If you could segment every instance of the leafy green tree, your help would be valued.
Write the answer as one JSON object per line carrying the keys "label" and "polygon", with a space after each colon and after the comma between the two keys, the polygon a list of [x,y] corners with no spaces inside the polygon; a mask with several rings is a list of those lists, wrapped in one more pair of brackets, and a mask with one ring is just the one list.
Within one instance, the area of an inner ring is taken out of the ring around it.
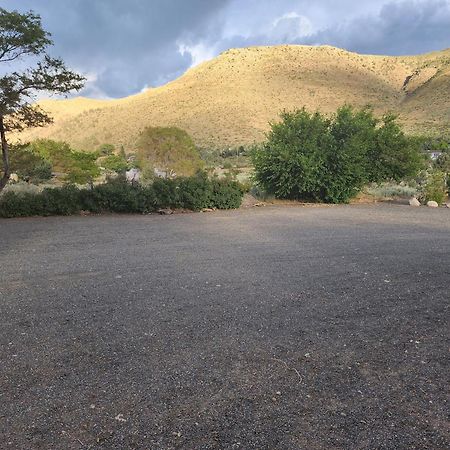
{"label": "leafy green tree", "polygon": [[405,135],[396,121],[396,116],[389,114],[382,117],[381,125],[375,131],[374,140],[370,142],[371,148],[368,154],[368,162],[367,171],[369,175],[369,180],[375,182],[379,182],[387,180],[393,180],[398,182],[402,180],[414,177],[425,166],[425,157],[421,150],[423,138]]}
{"label": "leafy green tree", "polygon": [[356,111],[348,106],[344,106],[330,119],[317,112],[312,114],[303,109],[292,112],[282,112],[281,121],[272,125],[266,142],[252,151],[252,159],[255,169],[255,179],[258,185],[268,193],[277,197],[334,203],[348,202],[367,182],[392,179],[396,180],[416,174],[423,164],[417,143],[403,134],[392,116],[386,116],[380,125],[370,109],[366,108]]}
{"label": "leafy green tree", "polygon": [[[10,147],[10,163],[11,171],[17,174],[20,178],[27,179],[36,183],[50,179],[52,175],[52,164],[40,155],[32,150],[28,145],[15,145]],[[0,162],[0,168],[3,168],[1,160]]]}
{"label": "leafy green tree", "polygon": [[137,142],[137,158],[139,165],[144,172],[150,168],[156,168],[166,172],[169,176],[175,174],[179,176],[190,176],[195,174],[203,165],[198,151],[192,139],[187,132],[175,127],[147,127],[141,134]]}
{"label": "leafy green tree", "polygon": [[58,173],[64,174],[66,180],[72,183],[84,184],[92,181],[100,175],[100,170],[96,163],[97,153],[92,153],[77,151],[73,149],[65,142],[60,142],[47,139],[40,139],[28,144],[29,149],[51,163],[54,171]]}
{"label": "leafy green tree", "polygon": [[110,171],[118,173],[122,173],[126,171],[128,168],[128,164],[126,160],[127,159],[125,159],[119,155],[111,155],[101,160],[101,166]]}
{"label": "leafy green tree", "polygon": [[21,64],[26,57],[38,61],[33,66],[21,71],[13,71],[4,75],[0,78],[0,132],[3,167],[3,174],[0,180],[0,192],[9,180],[11,171],[9,157],[9,147],[7,139],[7,133],[13,131],[21,131],[26,128],[31,127],[43,126],[51,122],[51,118],[44,111],[34,104],[38,93],[66,94],[73,90],[78,90],[82,88],[84,81],[83,77],[67,69],[62,60],[50,57],[46,52],[47,48],[52,44],[49,33],[42,28],[40,16],[30,11],[23,14],[16,11],[10,12],[0,7],[0,63],[11,64],[20,60]]}
{"label": "leafy green tree", "polygon": [[255,169],[255,176],[257,183],[269,193],[279,198],[302,198],[312,200],[318,200],[321,188],[320,181],[321,175],[324,171],[325,157],[323,150],[331,145],[329,132],[328,132],[330,121],[318,113],[310,114],[304,109],[290,113],[284,111],[281,115],[281,122],[272,124],[267,142],[252,152],[252,159]]}

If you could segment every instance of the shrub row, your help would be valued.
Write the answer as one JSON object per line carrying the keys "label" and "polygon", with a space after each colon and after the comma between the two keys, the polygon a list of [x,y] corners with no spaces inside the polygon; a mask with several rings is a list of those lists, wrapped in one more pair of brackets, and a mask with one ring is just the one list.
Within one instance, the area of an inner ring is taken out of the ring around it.
{"label": "shrub row", "polygon": [[97,213],[105,212],[126,213],[150,213],[162,208],[178,208],[196,211],[206,208],[231,209],[240,207],[242,201],[243,191],[240,185],[236,182],[228,180],[208,179],[204,173],[193,177],[170,180],[158,179],[150,186],[132,185],[121,179],[111,180],[104,184],[88,189],[79,189],[74,186],[70,185],[59,188],[46,189],[39,193],[25,193],[7,192],[0,197],[0,217],[8,218],[15,217],[61,215],[70,215],[85,211]]}

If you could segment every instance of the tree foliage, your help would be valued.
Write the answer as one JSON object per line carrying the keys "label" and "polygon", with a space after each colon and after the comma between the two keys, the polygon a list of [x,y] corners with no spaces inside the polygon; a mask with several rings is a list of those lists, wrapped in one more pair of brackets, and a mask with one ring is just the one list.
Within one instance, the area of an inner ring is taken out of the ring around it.
{"label": "tree foliage", "polygon": [[192,139],[187,132],[175,127],[149,127],[143,130],[138,140],[137,145],[137,159],[140,166],[144,171],[150,167],[165,171],[168,175],[189,176],[194,175],[203,165],[198,151]]}
{"label": "tree foliage", "polygon": [[[50,179],[52,175],[52,166],[50,162],[27,145],[13,145],[10,150],[10,165],[12,173],[16,173],[21,178],[36,183],[42,182]],[[0,169],[3,170],[3,165],[0,160]]]}
{"label": "tree foliage", "polygon": [[312,114],[303,109],[292,112],[283,112],[280,122],[272,124],[267,141],[252,152],[252,158],[255,168],[255,180],[263,189],[277,197],[334,203],[348,202],[368,182],[392,179],[397,181],[416,174],[423,165],[423,159],[419,151],[419,145],[415,140],[404,135],[392,115],[386,115],[380,120],[376,119],[370,109],[355,110],[348,106],[343,106],[331,119],[317,112]]}
{"label": "tree foliage", "polygon": [[3,70],[4,75],[0,78],[0,134],[2,150],[3,175],[0,181],[0,191],[6,184],[10,175],[9,148],[6,136],[8,132],[22,130],[29,127],[44,126],[52,121],[46,112],[34,104],[38,93],[59,94],[66,94],[73,90],[80,90],[84,82],[83,77],[69,70],[61,59],[50,57],[47,53],[47,49],[52,43],[49,33],[42,28],[40,16],[32,12],[22,13],[15,11],[10,12],[0,7],[0,62],[5,68],[28,57],[33,61],[37,58],[37,62],[33,66],[21,71],[13,71]]}
{"label": "tree foliage", "polygon": [[62,142],[45,139],[39,139],[28,144],[28,149],[43,158],[51,164],[53,171],[62,174],[66,181],[73,183],[84,184],[92,181],[100,175],[100,170],[96,163],[97,155],[93,153],[78,151],[73,149],[66,142]]}
{"label": "tree foliage", "polygon": [[101,158],[100,163],[102,167],[112,172],[121,173],[125,172],[128,168],[128,164],[127,160],[120,155],[110,155],[105,157]]}

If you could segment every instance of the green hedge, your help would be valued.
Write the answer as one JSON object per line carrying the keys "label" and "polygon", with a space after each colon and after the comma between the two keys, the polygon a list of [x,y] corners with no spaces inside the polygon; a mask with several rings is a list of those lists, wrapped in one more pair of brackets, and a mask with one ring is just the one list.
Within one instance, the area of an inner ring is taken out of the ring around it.
{"label": "green hedge", "polygon": [[227,180],[209,180],[206,175],[200,174],[196,176],[171,180],[158,179],[152,185],[144,186],[137,184],[132,185],[121,179],[116,179],[89,189],[79,189],[71,185],[60,188],[46,189],[38,194],[7,192],[0,197],[0,217],[4,218],[34,216],[70,215],[85,211],[97,213],[105,212],[126,213],[150,213],[162,208],[178,208],[196,211],[206,208],[229,209],[238,208],[242,201],[243,191],[239,183]]}

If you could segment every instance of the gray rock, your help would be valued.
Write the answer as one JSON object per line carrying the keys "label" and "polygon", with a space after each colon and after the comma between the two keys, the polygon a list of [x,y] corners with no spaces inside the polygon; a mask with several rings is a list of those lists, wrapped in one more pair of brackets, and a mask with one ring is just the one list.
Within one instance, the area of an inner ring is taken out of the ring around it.
{"label": "gray rock", "polygon": [[412,206],[416,207],[421,206],[421,203],[414,197],[409,200],[409,205]]}
{"label": "gray rock", "polygon": [[437,202],[433,201],[428,201],[427,204],[428,207],[437,208],[439,206]]}
{"label": "gray rock", "polygon": [[164,215],[169,215],[173,214],[173,210],[169,209],[159,209],[158,212],[159,214]]}

